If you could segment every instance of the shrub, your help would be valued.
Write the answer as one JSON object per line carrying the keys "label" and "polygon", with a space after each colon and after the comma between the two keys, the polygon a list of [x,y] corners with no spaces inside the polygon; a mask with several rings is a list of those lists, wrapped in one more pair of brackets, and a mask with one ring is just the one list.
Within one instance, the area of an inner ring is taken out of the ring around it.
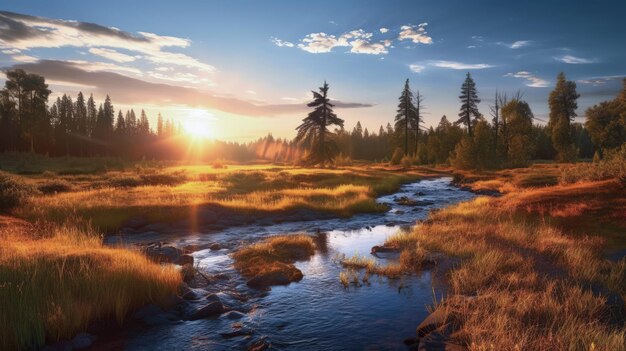
{"label": "shrub", "polygon": [[392,165],[399,165],[404,155],[403,151],[399,148],[395,148],[394,152],[390,161],[391,166]]}
{"label": "shrub", "polygon": [[26,202],[27,198],[33,191],[32,187],[26,184],[17,178],[6,173],[0,171],[0,211],[8,211],[21,205]]}
{"label": "shrub", "polygon": [[581,181],[596,181],[610,179],[617,179],[626,183],[626,143],[622,147],[612,152],[608,152],[605,158],[597,162],[589,163],[579,163],[563,168],[560,179],[560,183],[565,184],[575,183]]}
{"label": "shrub", "polygon": [[218,159],[216,160],[214,160],[212,164],[212,168],[217,169],[221,169],[226,168],[226,166],[224,160]]}
{"label": "shrub", "polygon": [[186,175],[182,172],[176,172],[168,174],[162,173],[144,174],[140,175],[142,185],[150,185],[154,186],[159,185],[173,186],[182,183],[186,180]]}
{"label": "shrub", "polygon": [[334,160],[334,165],[338,167],[352,166],[354,164],[353,163],[352,159],[348,156],[344,156],[344,155],[340,153]]}
{"label": "shrub", "polygon": [[198,179],[203,182],[210,181],[216,181],[217,179],[217,175],[213,173],[201,173],[198,175]]}
{"label": "shrub", "polygon": [[37,187],[39,191],[45,194],[51,194],[72,191],[72,185],[68,182],[62,179],[55,179],[53,180],[49,180],[42,184]]}
{"label": "shrub", "polygon": [[111,178],[109,182],[111,186],[116,187],[135,187],[140,185],[141,183],[141,179],[137,176],[117,176],[119,177]]}

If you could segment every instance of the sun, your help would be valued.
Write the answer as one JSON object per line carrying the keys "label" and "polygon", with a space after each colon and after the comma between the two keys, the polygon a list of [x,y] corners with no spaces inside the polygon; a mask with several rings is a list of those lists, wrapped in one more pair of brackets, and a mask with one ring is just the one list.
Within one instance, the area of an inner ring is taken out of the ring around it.
{"label": "sun", "polygon": [[215,137],[213,122],[213,118],[207,111],[203,110],[191,110],[189,114],[185,119],[182,124],[185,133],[191,137],[199,139],[210,139]]}

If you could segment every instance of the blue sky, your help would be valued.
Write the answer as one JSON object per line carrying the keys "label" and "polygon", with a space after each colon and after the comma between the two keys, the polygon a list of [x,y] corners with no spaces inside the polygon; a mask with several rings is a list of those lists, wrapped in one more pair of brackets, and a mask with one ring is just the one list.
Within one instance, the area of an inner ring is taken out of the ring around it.
{"label": "blue sky", "polygon": [[[277,136],[293,137],[295,128],[308,111],[303,106],[312,90],[326,80],[330,83],[332,97],[338,101],[337,112],[350,129],[359,121],[371,130],[392,121],[404,79],[410,78],[411,87],[424,95],[427,108],[426,125],[436,124],[443,114],[455,119],[459,108],[458,93],[466,72],[471,72],[478,86],[481,112],[487,116],[496,89],[512,94],[521,89],[537,118],[546,120],[547,97],[560,70],[577,83],[581,96],[578,113],[582,116],[586,107],[614,96],[621,87],[620,77],[626,76],[626,21],[622,21],[626,8],[625,1],[551,1],[513,2],[491,1],[320,1],[314,2],[288,1],[109,1],[105,2],[65,1],[4,1],[0,7],[5,12],[0,18],[0,67],[18,66],[46,75],[55,93],[93,92],[97,99],[109,92],[117,108],[145,107],[150,117],[156,118],[156,112],[183,122],[190,119],[206,120],[216,137],[229,140],[248,140],[270,132]],[[8,22],[36,32],[26,35]],[[97,23],[96,29],[79,23]]]}

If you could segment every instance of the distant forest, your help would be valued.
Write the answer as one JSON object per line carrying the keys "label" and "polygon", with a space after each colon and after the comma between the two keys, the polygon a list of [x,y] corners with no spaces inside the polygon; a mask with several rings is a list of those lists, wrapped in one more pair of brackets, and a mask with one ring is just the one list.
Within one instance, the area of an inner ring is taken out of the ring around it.
{"label": "distant forest", "polygon": [[314,92],[314,100],[309,106],[316,108],[303,121],[294,140],[275,138],[270,134],[250,143],[206,141],[200,150],[184,135],[180,125],[158,114],[156,126],[151,126],[145,111],[116,111],[110,97],[100,103],[80,93],[74,99],[66,94],[49,104],[50,91],[44,77],[19,70],[9,70],[4,88],[0,92],[0,152],[32,152],[54,156],[117,156],[126,158],[177,159],[193,156],[208,161],[219,159],[246,161],[264,159],[276,162],[338,163],[360,160],[418,164],[453,164],[461,168],[482,168],[523,165],[534,159],[555,159],[559,161],[572,161],[578,158],[602,157],[602,152],[621,146],[626,140],[626,79],[623,91],[614,99],[589,108],[585,114],[586,124],[574,123],[577,97],[576,85],[560,74],[549,98],[550,117],[546,125],[538,124],[528,104],[519,93],[509,96],[497,92],[488,117],[478,111],[478,90],[469,72],[461,86],[459,116],[452,120],[443,115],[436,127],[423,127],[424,95],[412,91],[407,80],[401,93],[394,121],[371,131],[357,123],[352,130],[344,129],[342,120],[334,114],[328,98],[328,83],[320,88],[320,93]]}

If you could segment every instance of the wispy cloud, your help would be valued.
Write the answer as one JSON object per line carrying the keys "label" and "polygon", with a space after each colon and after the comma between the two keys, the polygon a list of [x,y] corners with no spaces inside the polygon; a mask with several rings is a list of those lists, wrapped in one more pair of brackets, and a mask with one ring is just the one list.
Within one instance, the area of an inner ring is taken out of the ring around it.
{"label": "wispy cloud", "polygon": [[[118,103],[131,105],[142,104],[168,105],[175,101],[180,104],[217,110],[228,113],[249,116],[275,116],[290,113],[300,113],[309,110],[305,103],[277,104],[259,104],[243,99],[225,96],[188,87],[158,83],[154,83],[108,71],[89,71],[84,69],[84,65],[80,62],[55,61],[51,60],[41,60],[35,63],[19,64],[12,67],[23,69],[27,71],[45,76],[50,81],[58,81],[76,85],[93,87],[95,93],[102,95],[109,94]],[[354,102],[332,101],[339,108],[360,108],[373,106],[370,104]]]}
{"label": "wispy cloud", "polygon": [[459,70],[477,70],[490,68],[495,67],[494,65],[481,63],[475,64],[471,64],[452,61],[439,60],[435,61],[429,61],[429,65],[436,67],[443,68]]}
{"label": "wispy cloud", "polygon": [[271,39],[274,44],[279,47],[294,47],[294,44],[288,41],[286,41],[279,39],[275,37],[272,37]]}
{"label": "wispy cloud", "polygon": [[409,67],[410,70],[415,73],[421,73],[425,68],[425,66],[417,64],[410,64]]}
{"label": "wispy cloud", "polygon": [[418,25],[404,25],[399,29],[401,30],[397,39],[401,41],[404,40],[410,40],[414,43],[428,44],[432,44],[433,40],[427,33],[425,28],[429,23],[422,23]]}
{"label": "wispy cloud", "polygon": [[606,85],[606,83],[616,80],[620,80],[626,78],[626,75],[613,75],[609,76],[604,76],[592,77],[590,78],[577,80],[577,82],[584,84],[586,84],[596,86],[601,86]]}
{"label": "wispy cloud", "polygon": [[518,49],[529,45],[533,42],[529,40],[519,40],[521,41],[516,41],[509,45],[510,48],[513,49]]}
{"label": "wispy cloud", "polygon": [[[153,63],[162,64],[168,64],[192,68],[207,72],[215,72],[215,67],[185,54],[167,51],[163,49],[172,47],[185,48],[191,44],[190,40],[171,36],[164,36],[146,32],[140,32],[133,34],[111,27],[85,22],[56,19],[19,14],[0,10],[0,47],[4,49],[15,49],[23,51],[40,48],[81,47],[98,48],[105,46],[110,50],[121,49],[141,54],[143,58]],[[110,60],[113,52],[105,53],[100,49],[99,54],[107,55]],[[123,56],[115,55],[119,59]]]}
{"label": "wispy cloud", "polygon": [[549,82],[530,73],[526,71],[519,71],[515,73],[509,73],[504,76],[513,77],[523,79],[526,81],[525,84],[526,86],[538,88],[549,87]]}
{"label": "wispy cloud", "polygon": [[118,51],[112,49],[100,48],[90,48],[89,51],[92,54],[103,57],[116,62],[123,63],[135,61],[137,57],[125,54]]}
{"label": "wispy cloud", "polygon": [[571,55],[564,55],[562,56],[554,57],[555,60],[565,63],[570,64],[588,64],[596,62],[596,60],[594,59],[590,59],[578,57]]}
{"label": "wispy cloud", "polygon": [[383,27],[378,30],[382,33],[383,33],[383,34],[388,32],[390,30],[387,28]]}

